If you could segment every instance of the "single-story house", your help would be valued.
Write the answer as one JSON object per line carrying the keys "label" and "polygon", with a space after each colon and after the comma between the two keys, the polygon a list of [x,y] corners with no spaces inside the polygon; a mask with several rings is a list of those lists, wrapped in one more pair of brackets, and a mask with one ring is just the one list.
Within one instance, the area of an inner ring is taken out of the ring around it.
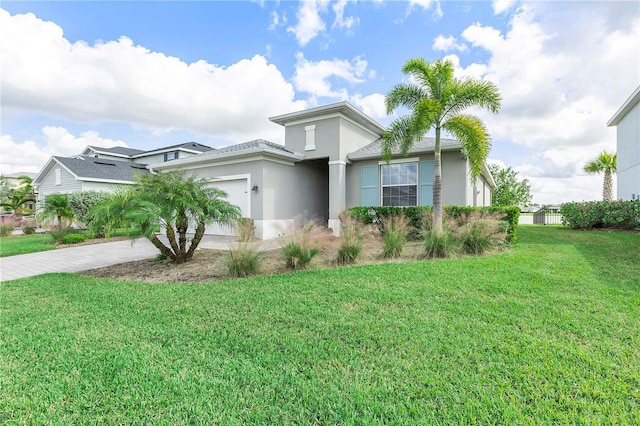
{"label": "single-story house", "polygon": [[[381,157],[381,139],[385,128],[349,103],[342,102],[272,117],[271,121],[285,127],[285,144],[281,145],[260,139],[209,151],[168,162],[151,163],[148,167],[153,172],[185,171],[210,180],[213,185],[227,191],[229,201],[239,206],[244,216],[254,219],[257,237],[264,239],[274,238],[289,229],[296,219],[316,219],[328,225],[338,235],[340,231],[339,214],[346,209],[357,206],[411,206],[432,204],[433,164],[434,139],[427,138],[416,144],[407,156],[395,155],[388,165]],[[488,206],[491,201],[491,192],[495,185],[488,168],[475,183],[469,177],[469,163],[458,140],[443,139],[442,145],[443,205]],[[213,226],[207,229],[208,233],[225,233],[220,227]]]}
{"label": "single-story house", "polygon": [[147,164],[162,161],[171,161],[199,154],[214,149],[195,142],[189,142],[181,144],[147,151],[123,147],[115,147],[107,148],[91,146],[87,146],[80,155],[70,157],[52,156],[33,180],[33,185],[38,188],[38,202],[42,203],[48,194],[68,194],[93,190],[98,191],[110,191],[119,185],[133,185],[135,175],[149,173]]}
{"label": "single-story house", "polygon": [[617,198],[621,200],[640,200],[640,86],[637,88],[607,123],[608,127],[617,126]]}

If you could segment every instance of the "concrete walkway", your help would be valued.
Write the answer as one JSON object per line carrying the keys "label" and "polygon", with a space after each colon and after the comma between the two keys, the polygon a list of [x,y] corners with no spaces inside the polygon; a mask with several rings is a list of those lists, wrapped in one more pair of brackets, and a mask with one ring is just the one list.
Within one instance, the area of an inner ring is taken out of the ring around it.
{"label": "concrete walkway", "polygon": [[[0,282],[54,272],[78,272],[111,265],[156,257],[159,252],[157,248],[146,239],[141,238],[134,241],[129,240],[109,242],[73,247],[60,248],[48,251],[0,258]],[[235,241],[234,237],[205,236],[197,248],[217,249],[226,250]],[[281,240],[276,239],[257,243],[264,249],[277,248]]]}

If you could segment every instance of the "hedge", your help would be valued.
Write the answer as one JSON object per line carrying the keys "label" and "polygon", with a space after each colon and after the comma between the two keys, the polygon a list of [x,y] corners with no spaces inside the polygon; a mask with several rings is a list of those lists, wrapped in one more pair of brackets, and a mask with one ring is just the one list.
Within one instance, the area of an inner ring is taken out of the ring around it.
{"label": "hedge", "polygon": [[576,229],[584,229],[601,228],[631,230],[640,228],[640,200],[632,201],[605,201],[583,202],[571,202],[562,204],[560,210],[563,225]]}
{"label": "hedge", "polygon": [[[379,206],[371,207],[355,207],[347,210],[353,215],[365,224],[380,223],[379,218],[394,215],[403,214],[409,221],[410,226],[415,230],[409,237],[414,239],[419,238],[419,233],[423,226],[425,217],[432,214],[432,206],[426,206],[396,207],[387,206],[383,207]],[[508,223],[507,232],[509,241],[514,244],[517,240],[517,230],[520,212],[518,206],[497,207],[499,206],[480,207],[458,206],[443,206],[443,212],[446,218],[458,220],[468,218],[472,213],[476,212],[482,215],[489,213],[493,213],[500,212],[505,214],[504,221]],[[380,229],[381,233],[385,230]]]}

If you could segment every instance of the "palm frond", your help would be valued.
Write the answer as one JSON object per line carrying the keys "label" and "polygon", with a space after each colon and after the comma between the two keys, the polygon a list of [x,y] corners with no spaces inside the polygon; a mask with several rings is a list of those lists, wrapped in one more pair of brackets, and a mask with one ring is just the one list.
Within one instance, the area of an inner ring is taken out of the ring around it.
{"label": "palm frond", "polygon": [[385,97],[385,103],[386,111],[388,115],[392,114],[395,109],[401,106],[407,107],[409,109],[413,109],[425,95],[423,89],[416,85],[412,84],[400,84],[393,87]]}
{"label": "palm frond", "polygon": [[458,138],[463,146],[463,150],[470,163],[470,175],[474,181],[484,172],[484,165],[491,148],[491,140],[486,128],[483,123],[479,118],[472,115],[464,115],[460,114],[449,119],[443,126],[444,129]]}

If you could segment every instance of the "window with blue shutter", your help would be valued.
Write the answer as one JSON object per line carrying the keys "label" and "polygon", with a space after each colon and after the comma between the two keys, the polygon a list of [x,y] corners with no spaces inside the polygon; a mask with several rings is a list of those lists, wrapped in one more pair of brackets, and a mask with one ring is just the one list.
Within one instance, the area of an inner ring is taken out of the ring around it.
{"label": "window with blue shutter", "polygon": [[419,204],[422,206],[433,206],[433,189],[434,167],[434,161],[432,160],[430,161],[420,161],[420,185]]}
{"label": "window with blue shutter", "polygon": [[379,167],[376,165],[371,166],[365,166],[361,167],[361,189],[360,206],[379,206],[379,191],[378,187],[379,183],[378,171]]}

